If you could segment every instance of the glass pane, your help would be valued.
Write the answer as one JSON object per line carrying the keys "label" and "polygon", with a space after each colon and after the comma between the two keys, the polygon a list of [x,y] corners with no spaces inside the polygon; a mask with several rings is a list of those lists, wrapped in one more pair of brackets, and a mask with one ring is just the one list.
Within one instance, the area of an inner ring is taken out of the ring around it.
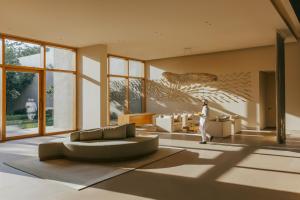
{"label": "glass pane", "polygon": [[19,72],[8,71],[6,74],[6,135],[7,137],[37,133],[38,133],[38,89],[39,75],[36,73],[23,72]]}
{"label": "glass pane", "polygon": [[47,72],[46,77],[46,133],[53,132],[63,131],[70,130],[74,130],[75,128],[75,95],[75,75],[70,73],[54,72]]}
{"label": "glass pane", "polygon": [[4,63],[2,61],[2,43],[1,34],[0,37],[0,64]]}
{"label": "glass pane", "polygon": [[110,74],[115,75],[122,75],[127,76],[128,74],[128,64],[127,60],[120,58],[113,57],[109,57],[109,64],[110,68],[109,70]]}
{"label": "glass pane", "polygon": [[76,69],[75,65],[76,61],[76,53],[73,51],[67,49],[52,47],[46,47],[46,67],[49,69],[53,69],[70,70],[75,71]]}
{"label": "glass pane", "polygon": [[119,115],[124,114],[125,107],[126,93],[126,88],[127,82],[125,78],[118,78],[112,77],[111,76],[109,85],[110,87],[110,123],[112,124],[116,124]]}
{"label": "glass pane", "polygon": [[143,112],[143,80],[139,79],[129,79],[129,103],[130,113],[139,113]]}
{"label": "glass pane", "polygon": [[129,76],[140,77],[144,77],[144,63],[139,61],[137,61],[129,60]]}
{"label": "glass pane", "polygon": [[11,65],[22,66],[39,67],[43,67],[43,53],[42,48],[40,45],[29,43],[17,41],[6,39],[5,42],[5,64]]}

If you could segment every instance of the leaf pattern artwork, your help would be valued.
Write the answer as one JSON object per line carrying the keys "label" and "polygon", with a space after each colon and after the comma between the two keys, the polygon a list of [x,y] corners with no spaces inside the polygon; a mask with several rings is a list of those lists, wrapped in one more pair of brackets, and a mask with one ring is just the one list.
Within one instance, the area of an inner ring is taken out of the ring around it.
{"label": "leaf pattern artwork", "polygon": [[[150,98],[155,99],[159,101],[168,100],[196,104],[200,102],[205,98],[211,102],[219,104],[222,103],[230,103],[234,102],[237,103],[242,102],[251,101],[251,72],[239,72],[241,73],[223,74],[219,75],[215,78],[206,82],[204,81],[195,81],[194,84],[191,80],[187,81],[182,78],[178,78],[176,82],[173,75],[171,83],[169,78],[164,77],[158,80],[148,80],[146,86],[147,84],[147,96]],[[179,74],[175,75],[179,77]],[[183,82],[181,85],[181,80]]]}

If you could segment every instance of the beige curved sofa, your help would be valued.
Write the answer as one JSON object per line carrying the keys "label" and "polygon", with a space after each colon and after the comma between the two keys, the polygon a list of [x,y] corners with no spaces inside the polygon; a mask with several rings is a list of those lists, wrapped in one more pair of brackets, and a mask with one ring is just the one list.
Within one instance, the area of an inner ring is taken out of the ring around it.
{"label": "beige curved sofa", "polygon": [[[103,129],[97,129],[81,131],[71,133],[69,137],[40,144],[38,149],[39,155],[39,159],[42,161],[52,159],[65,158],[73,160],[94,161],[111,161],[124,160],[142,156],[148,154],[155,152],[158,148],[158,136],[156,135],[135,136],[135,127],[134,130],[134,136],[131,129],[131,136],[126,132],[126,138],[117,138],[115,134],[111,140],[104,136],[107,130],[110,134],[110,138],[113,134],[111,134],[111,128],[107,129]],[[117,131],[120,131],[117,126]],[[128,128],[125,129],[128,131]]]}

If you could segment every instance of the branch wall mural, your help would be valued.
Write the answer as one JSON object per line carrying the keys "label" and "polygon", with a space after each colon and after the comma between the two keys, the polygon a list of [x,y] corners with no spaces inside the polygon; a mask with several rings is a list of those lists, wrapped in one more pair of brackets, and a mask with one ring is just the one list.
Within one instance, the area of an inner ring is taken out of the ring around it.
{"label": "branch wall mural", "polygon": [[244,72],[228,74],[215,75],[203,73],[198,73],[178,74],[167,72],[163,72],[163,78],[156,80],[147,80],[147,97],[154,99],[158,101],[170,101],[183,102],[188,103],[197,104],[204,98],[212,102],[217,104],[228,103],[237,103],[242,102],[251,101],[251,72]]}
{"label": "branch wall mural", "polygon": [[110,118],[111,122],[113,122],[117,120],[118,116],[119,115],[124,113],[125,108],[125,104],[127,100],[127,81],[129,81],[129,89],[128,87],[129,93],[128,92],[129,98],[129,103],[130,113],[138,113],[143,111],[143,103],[142,105],[143,99],[143,81],[139,79],[131,79],[127,80],[124,78],[119,78],[111,77],[109,83],[109,88],[110,94],[109,92],[110,108]]}
{"label": "branch wall mural", "polygon": [[192,73],[178,74],[170,72],[164,72],[163,71],[162,76],[171,83],[176,84],[185,85],[189,85],[197,83],[205,83],[215,81],[217,81],[217,76],[212,74],[204,73]]}
{"label": "branch wall mural", "polygon": [[[162,73],[162,78],[155,80],[147,80],[146,82],[147,112],[161,113],[196,112],[201,108],[201,100],[204,98],[209,100],[211,109],[211,116],[223,114],[228,114],[232,115],[239,114],[244,121],[246,125],[255,126],[255,122],[249,121],[248,116],[249,109],[256,109],[256,104],[253,100],[251,88],[252,76],[252,72],[238,72],[240,73],[222,74],[217,75],[198,73],[189,73],[184,75],[172,73]],[[127,83],[125,79],[119,78],[110,78],[110,117],[112,121],[117,119],[118,115],[123,113],[124,109]],[[132,79],[129,84],[130,108],[132,109],[141,110],[142,94],[142,90],[143,86],[142,82]]]}

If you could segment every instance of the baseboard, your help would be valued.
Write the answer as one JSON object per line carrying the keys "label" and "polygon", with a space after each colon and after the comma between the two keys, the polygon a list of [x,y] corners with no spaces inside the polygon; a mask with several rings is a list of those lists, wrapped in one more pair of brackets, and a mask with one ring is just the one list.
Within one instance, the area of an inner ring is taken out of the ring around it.
{"label": "baseboard", "polygon": [[286,134],[288,134],[295,135],[293,134],[297,135],[297,133],[300,137],[300,130],[286,130]]}
{"label": "baseboard", "polygon": [[240,134],[249,135],[258,135],[271,136],[276,135],[276,130],[254,130],[244,129],[246,130],[241,130]]}

